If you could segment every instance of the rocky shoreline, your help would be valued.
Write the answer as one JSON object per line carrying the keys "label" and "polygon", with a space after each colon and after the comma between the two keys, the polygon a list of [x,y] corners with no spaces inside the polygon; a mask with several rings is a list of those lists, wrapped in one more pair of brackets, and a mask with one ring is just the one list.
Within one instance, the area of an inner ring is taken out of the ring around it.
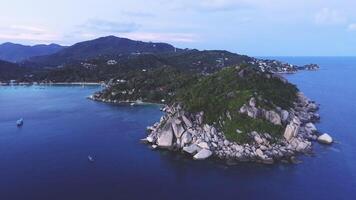
{"label": "rocky shoreline", "polygon": [[[227,68],[210,76],[205,76],[205,85],[199,85],[198,89],[207,92],[207,87],[214,91],[215,86],[224,90],[220,92],[200,97],[196,91],[197,95],[204,100],[208,99],[213,102],[205,101],[193,114],[185,109],[186,104],[180,104],[179,97],[163,106],[162,110],[166,113],[152,126],[147,127],[148,135],[141,141],[147,143],[154,149],[166,149],[186,154],[197,160],[213,157],[223,160],[232,161],[238,161],[259,162],[269,164],[279,161],[295,162],[297,154],[309,153],[312,149],[312,142],[317,141],[327,144],[332,143],[332,138],[326,134],[320,135],[314,124],[321,120],[317,112],[319,108],[317,104],[301,93],[284,78],[277,73],[263,72],[263,70],[252,67],[241,68],[238,66]],[[115,103],[129,105],[138,105],[146,103],[135,99],[153,99],[151,98],[143,98],[142,94],[151,93],[162,90],[162,85],[152,86],[148,90],[144,84],[142,87],[128,88],[120,84],[116,92],[112,90],[113,85],[108,84],[105,92],[98,92],[87,98],[93,100],[108,103]],[[210,105],[220,106],[217,114],[209,117]],[[227,98],[218,104],[214,104],[214,101],[219,101],[216,96]],[[199,101],[194,95],[187,97],[186,103],[192,98]],[[248,87],[256,89],[254,93],[249,94]],[[270,95],[261,96],[266,90],[270,90]],[[134,95],[133,91],[141,91],[147,92]],[[240,84],[245,86],[241,88],[233,87]],[[247,91],[236,96],[235,92]],[[210,119],[209,125],[205,121],[206,117]],[[222,79],[230,81],[222,83]],[[164,98],[159,98],[163,104]],[[151,82],[158,81],[152,78]],[[230,102],[229,106],[223,104]],[[207,111],[206,116],[202,110]],[[220,81],[220,86],[215,81]],[[269,84],[266,88],[263,84]],[[273,100],[278,103],[274,105]],[[223,130],[228,131],[224,134]]]}
{"label": "rocky shoreline", "polygon": [[[222,131],[220,131],[214,126],[203,123],[204,112],[192,113],[185,112],[180,104],[175,104],[171,106],[166,106],[162,109],[165,113],[157,123],[147,128],[148,132],[148,136],[141,141],[147,143],[154,149],[158,148],[181,152],[192,156],[193,159],[200,160],[212,157],[229,161],[258,162],[267,164],[271,164],[278,161],[296,162],[296,155],[310,152],[312,148],[312,141],[318,141],[322,143],[328,144],[332,143],[332,139],[327,133],[320,136],[314,124],[319,121],[320,117],[316,112],[319,108],[317,104],[306,97],[302,93],[298,93],[298,99],[294,104],[294,108],[287,111],[279,108],[269,111],[256,107],[255,99],[251,97],[250,101],[240,108],[240,113],[252,118],[262,118],[274,124],[283,125],[286,127],[283,135],[279,138],[274,138],[268,133],[260,133],[253,131],[248,134],[251,142],[242,144],[227,140]],[[241,131],[237,129],[235,133],[240,135]]]}
{"label": "rocky shoreline", "polygon": [[103,86],[105,85],[104,82],[0,82],[0,85],[6,86],[9,85],[18,85],[23,86],[40,85],[50,86],[53,85],[80,85],[97,86]]}

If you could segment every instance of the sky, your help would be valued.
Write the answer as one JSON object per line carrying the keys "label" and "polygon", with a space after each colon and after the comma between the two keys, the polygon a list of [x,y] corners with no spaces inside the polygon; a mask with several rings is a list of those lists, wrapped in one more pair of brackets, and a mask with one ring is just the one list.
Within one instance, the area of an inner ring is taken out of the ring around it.
{"label": "sky", "polygon": [[181,48],[212,49],[222,49],[237,53],[255,56],[356,56],[356,0],[350,0],[96,0],[62,0],[58,1],[38,0],[25,1],[21,0],[1,0],[0,29],[0,43],[7,42],[12,42],[31,45],[42,43],[56,43],[64,45],[71,45],[78,42],[109,35],[145,41],[166,42]]}

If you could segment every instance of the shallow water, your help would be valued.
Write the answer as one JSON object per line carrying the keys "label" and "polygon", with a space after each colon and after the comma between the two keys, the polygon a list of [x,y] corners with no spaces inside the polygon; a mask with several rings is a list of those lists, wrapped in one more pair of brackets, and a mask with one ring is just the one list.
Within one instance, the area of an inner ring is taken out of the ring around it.
{"label": "shallow water", "polygon": [[[278,58],[296,64],[315,62],[323,68],[315,72],[303,72],[287,76],[290,81],[296,84],[309,97],[321,104],[321,123],[317,125],[321,131],[330,133],[338,143],[331,146],[314,144],[314,155],[300,157],[303,163],[296,165],[283,164],[265,165],[243,163],[233,166],[228,166],[211,160],[203,161],[194,161],[184,156],[164,151],[154,151],[138,141],[145,136],[145,127],[157,121],[162,114],[157,106],[120,106],[89,101],[85,97],[101,88],[94,86],[67,86],[43,87],[39,86],[9,87],[0,87],[0,200],[27,199],[158,199],[166,198],[173,199],[223,199],[354,199],[356,195],[356,136],[354,132],[356,128],[356,78],[356,58]],[[24,125],[20,128],[16,128],[16,120],[24,117]],[[88,154],[95,158],[95,163],[90,163],[87,158]]]}

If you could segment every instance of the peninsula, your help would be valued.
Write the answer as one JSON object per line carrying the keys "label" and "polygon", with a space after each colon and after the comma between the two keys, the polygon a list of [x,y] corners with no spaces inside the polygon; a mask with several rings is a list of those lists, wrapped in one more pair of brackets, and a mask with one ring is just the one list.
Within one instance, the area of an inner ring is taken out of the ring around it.
{"label": "peninsula", "polygon": [[104,89],[90,96],[93,100],[111,103],[124,103],[133,105],[145,102],[162,104],[164,113],[160,121],[147,128],[148,136],[142,140],[154,148],[174,150],[190,155],[195,159],[205,159],[211,156],[221,159],[236,161],[252,161],[270,163],[281,160],[294,161],[297,154],[309,152],[312,147],[312,141],[316,140],[329,144],[333,139],[327,134],[320,135],[314,124],[321,118],[317,115],[318,105],[306,97],[293,85],[279,74],[294,73],[300,70],[316,70],[320,67],[315,64],[299,66],[274,60],[256,58],[220,50],[210,50],[180,49],[165,43],[142,42],[113,36],[108,36],[89,41],[81,42],[68,47],[58,48],[53,54],[36,56],[14,63],[0,60],[0,84],[61,84],[65,83],[78,84],[105,84]]}
{"label": "peninsula", "polygon": [[139,70],[110,81],[105,89],[90,96],[91,99],[110,103],[125,103],[133,105],[142,102],[160,103],[166,105],[161,109],[165,112],[160,121],[147,128],[148,136],[141,141],[152,146],[153,149],[167,149],[184,153],[190,155],[195,159],[205,159],[211,156],[221,159],[232,161],[252,161],[266,163],[273,163],[281,160],[291,162],[296,162],[296,155],[310,152],[312,148],[312,141],[316,140],[329,144],[333,141],[330,136],[326,134],[320,135],[314,124],[319,121],[320,117],[317,113],[318,105],[306,97],[293,85],[280,75],[265,69],[255,63],[247,63],[240,65],[225,67],[210,74],[198,73],[193,73],[169,67],[164,67],[151,70]]}

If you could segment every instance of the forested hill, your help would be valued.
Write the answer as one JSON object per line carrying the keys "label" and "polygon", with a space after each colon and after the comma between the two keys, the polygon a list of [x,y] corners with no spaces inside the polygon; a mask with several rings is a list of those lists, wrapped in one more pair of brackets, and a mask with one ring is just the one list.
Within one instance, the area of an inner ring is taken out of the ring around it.
{"label": "forested hill", "polygon": [[65,47],[61,46],[57,44],[53,44],[45,45],[43,44],[31,46],[18,44],[8,42],[0,45],[0,60],[2,60],[10,62],[16,62],[18,63],[35,56],[41,56],[53,54],[65,48]]}
{"label": "forested hill", "polygon": [[169,44],[165,43],[159,43],[136,41],[125,38],[121,38],[113,36],[107,36],[88,41],[80,42],[51,55],[34,57],[26,61],[24,64],[25,65],[40,67],[55,67],[61,65],[69,64],[76,61],[88,60],[96,58],[104,55],[117,56],[124,54],[134,54],[157,53],[162,53],[180,51],[180,50]]}

